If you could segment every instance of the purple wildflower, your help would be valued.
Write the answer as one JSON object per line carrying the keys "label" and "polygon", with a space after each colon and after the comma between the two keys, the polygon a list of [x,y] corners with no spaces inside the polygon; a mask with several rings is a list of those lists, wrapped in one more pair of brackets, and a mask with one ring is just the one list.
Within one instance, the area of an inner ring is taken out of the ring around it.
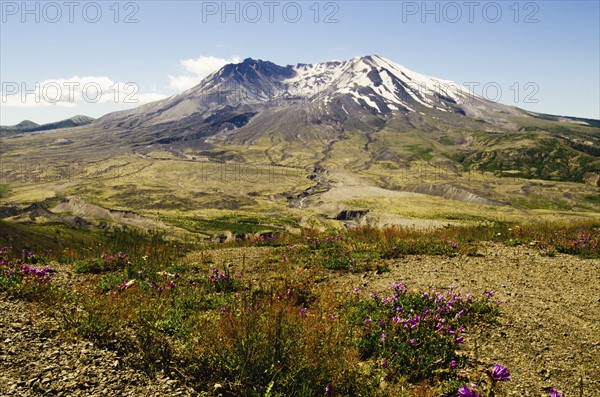
{"label": "purple wildflower", "polygon": [[492,370],[486,370],[486,374],[494,381],[507,381],[511,379],[511,375],[507,367],[504,367],[498,363],[497,362]]}
{"label": "purple wildflower", "polygon": [[552,388],[550,390],[550,397],[564,397],[564,394],[558,393],[558,391],[556,389]]}

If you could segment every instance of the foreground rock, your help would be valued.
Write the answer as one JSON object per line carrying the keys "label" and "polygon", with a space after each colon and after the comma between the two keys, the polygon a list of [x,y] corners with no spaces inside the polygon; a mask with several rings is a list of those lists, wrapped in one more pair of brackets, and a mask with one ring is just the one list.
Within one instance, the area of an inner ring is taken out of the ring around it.
{"label": "foreground rock", "polygon": [[130,361],[134,357],[121,357],[115,352],[95,346],[92,342],[71,339],[60,333],[55,322],[35,304],[22,301],[11,300],[3,294],[0,298],[0,375],[0,396],[139,396],[191,396],[197,394],[166,374],[158,372],[155,378],[151,379],[141,370],[132,368]]}

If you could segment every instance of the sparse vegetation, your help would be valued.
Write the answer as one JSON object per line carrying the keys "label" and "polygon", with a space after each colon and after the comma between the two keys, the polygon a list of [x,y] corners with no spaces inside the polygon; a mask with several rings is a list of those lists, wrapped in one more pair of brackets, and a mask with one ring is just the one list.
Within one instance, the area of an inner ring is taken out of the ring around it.
{"label": "sparse vegetation", "polygon": [[8,193],[9,192],[9,188],[8,184],[0,184],[0,198],[4,198]]}
{"label": "sparse vegetation", "polygon": [[[293,395],[303,396],[332,395],[418,395],[455,396],[457,392],[494,391],[498,381],[510,379],[507,368],[471,357],[461,348],[466,336],[494,327],[501,310],[491,291],[480,297],[457,291],[452,285],[446,290],[415,290],[397,280],[387,292],[364,290],[359,286],[341,292],[322,282],[324,272],[385,272],[388,260],[408,255],[476,255],[479,243],[489,241],[514,246],[527,244],[540,250],[540,254],[563,253],[599,259],[600,224],[596,222],[559,225],[517,225],[495,222],[485,222],[469,227],[450,227],[430,232],[397,228],[379,229],[364,226],[340,232],[307,230],[301,235],[286,234],[252,243],[266,248],[262,260],[280,268],[276,278],[232,272],[230,266],[216,267],[210,255],[194,265],[181,260],[183,246],[164,241],[161,236],[122,230],[111,231],[97,249],[114,249],[97,254],[85,246],[73,246],[70,250],[88,253],[88,258],[73,259],[68,266],[85,276],[85,284],[73,285],[54,282],[49,264],[53,258],[67,258],[54,251],[43,257],[6,248],[1,251],[0,289],[15,297],[48,302],[57,313],[64,330],[103,345],[142,353],[141,365],[150,375],[161,369],[178,375],[195,389],[234,396]],[[203,251],[215,251],[236,245],[203,243]],[[49,292],[64,297],[53,301],[47,299]],[[482,377],[481,366],[488,367],[487,377]]]}

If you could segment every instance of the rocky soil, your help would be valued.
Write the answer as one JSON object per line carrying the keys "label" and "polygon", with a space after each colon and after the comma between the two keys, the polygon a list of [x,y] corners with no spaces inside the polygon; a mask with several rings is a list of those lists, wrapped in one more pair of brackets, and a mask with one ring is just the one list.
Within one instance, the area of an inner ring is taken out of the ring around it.
{"label": "rocky soil", "polygon": [[[424,290],[431,286],[442,290],[453,284],[460,290],[478,295],[492,289],[503,303],[500,324],[478,335],[470,334],[465,347],[486,363],[498,362],[509,367],[513,375],[512,381],[504,384],[498,396],[548,396],[548,388],[555,387],[567,396],[600,397],[600,294],[600,261],[558,254],[554,257],[541,257],[534,246],[506,247],[495,244],[483,244],[480,249],[480,257],[446,257],[412,256],[390,262],[390,272],[355,274],[327,272],[324,280],[342,293],[358,286],[363,292],[383,291],[394,281],[404,281],[412,289]],[[199,395],[179,382],[176,375],[159,372],[152,378],[135,365],[135,355],[126,356],[63,333],[50,312],[39,304],[15,300],[0,294],[0,396],[188,396]],[[250,276],[253,271],[263,274],[269,270],[259,263],[268,248],[222,249],[212,254],[217,264],[224,265],[230,263]]]}
{"label": "rocky soil", "polygon": [[[389,273],[354,277],[354,283],[367,290],[383,290],[388,287],[390,280],[403,281],[411,288],[423,290],[431,286],[442,290],[453,284],[459,290],[481,295],[486,291],[495,291],[497,298],[502,302],[500,324],[479,335],[470,335],[466,345],[475,355],[475,343],[477,339],[479,359],[492,363],[498,362],[510,368],[513,375],[512,380],[504,385],[500,395],[513,396],[548,396],[549,387],[554,387],[567,396],[600,397],[600,378],[597,373],[600,365],[600,261],[559,254],[555,257],[541,257],[536,248],[527,246],[509,247],[486,243],[479,250],[482,256],[452,258],[413,256],[393,263]],[[337,280],[345,285],[349,281]]]}
{"label": "rocky soil", "polygon": [[188,396],[195,395],[193,391],[181,385],[167,374],[159,372],[152,380],[142,371],[133,367],[132,362],[136,357],[122,357],[115,352],[96,346],[92,342],[73,339],[59,333],[57,322],[51,319],[51,313],[44,312],[37,305],[28,302],[11,300],[2,294],[0,301],[0,396],[166,396]]}

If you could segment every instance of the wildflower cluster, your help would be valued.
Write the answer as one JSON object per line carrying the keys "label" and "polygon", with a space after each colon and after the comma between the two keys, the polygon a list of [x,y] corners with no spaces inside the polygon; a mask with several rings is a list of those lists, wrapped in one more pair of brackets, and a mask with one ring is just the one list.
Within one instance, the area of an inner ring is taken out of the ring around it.
{"label": "wildflower cluster", "polygon": [[454,249],[458,249],[459,247],[459,243],[451,239],[443,239],[443,240],[450,248]]}
{"label": "wildflower cluster", "polygon": [[21,275],[24,281],[33,282],[41,284],[45,284],[52,281],[52,277],[49,273],[52,271],[49,266],[45,266],[45,267],[41,269],[28,265],[24,265],[21,269]]}
{"label": "wildflower cluster", "polygon": [[75,271],[82,273],[98,273],[109,272],[122,269],[130,263],[128,254],[121,252],[116,253],[111,255],[104,253],[102,253],[99,258],[93,258],[85,261],[79,260],[75,261],[74,264]]}
{"label": "wildflower cluster", "polygon": [[46,290],[51,287],[52,278],[51,274],[51,269],[49,266],[41,267],[35,267],[29,263],[39,263],[37,258],[33,253],[24,251],[23,250],[21,258],[17,258],[12,251],[12,247],[3,247],[0,251],[0,291],[9,291],[13,293],[20,294],[29,295],[29,292],[41,291]]}
{"label": "wildflower cluster", "polygon": [[229,275],[224,273],[220,273],[218,269],[217,268],[213,268],[208,278],[211,283],[216,284],[221,282],[225,282],[229,279]]}
{"label": "wildflower cluster", "polygon": [[121,252],[117,252],[116,254],[111,255],[104,253],[100,254],[100,258],[103,262],[104,267],[108,269],[116,269],[122,267],[129,262],[129,255],[125,253]]}
{"label": "wildflower cluster", "polygon": [[[486,313],[497,313],[497,307],[489,301],[489,295],[482,301],[476,301],[471,294],[463,296],[451,286],[444,293],[434,289],[420,294],[410,293],[404,283],[394,283],[391,287],[392,294],[384,296],[371,294],[370,299],[357,302],[357,309],[353,316],[355,324],[361,325],[362,333],[358,343],[363,359],[375,359],[388,369],[390,376],[401,375],[416,381],[433,378],[434,374],[447,378],[455,376],[466,363],[465,357],[457,353],[459,346],[463,343],[468,326],[483,319]],[[359,293],[355,288],[353,292],[357,297]]]}
{"label": "wildflower cluster", "polygon": [[294,263],[303,262],[317,265],[330,270],[343,270],[350,271],[355,273],[359,272],[372,270],[385,271],[387,266],[381,261],[379,250],[374,246],[370,244],[362,244],[350,235],[336,234],[337,235],[308,236],[304,238],[304,244],[292,245],[288,245],[285,252],[282,255],[282,261]]}
{"label": "wildflower cluster", "polygon": [[218,292],[226,291],[227,292],[232,291],[238,288],[240,283],[241,274],[239,274],[234,278],[232,278],[228,271],[220,272],[217,268],[213,268],[208,276],[208,280],[209,284],[212,288]]}
{"label": "wildflower cluster", "polygon": [[600,257],[600,231],[597,227],[554,227],[546,229],[542,228],[534,229],[531,227],[516,227],[510,230],[516,241],[523,242],[527,242],[538,247],[540,254],[544,256],[554,256],[557,252],[591,258],[596,258]]}
{"label": "wildflower cluster", "polygon": [[273,243],[277,241],[279,235],[275,234],[262,234],[264,235],[259,235],[251,239],[251,243],[252,243],[258,246],[266,246],[273,245]]}
{"label": "wildflower cluster", "polygon": [[329,246],[333,245],[338,242],[346,240],[345,236],[341,234],[336,235],[320,236],[309,236],[305,237],[305,242],[310,248],[317,249],[321,248],[325,246]]}

